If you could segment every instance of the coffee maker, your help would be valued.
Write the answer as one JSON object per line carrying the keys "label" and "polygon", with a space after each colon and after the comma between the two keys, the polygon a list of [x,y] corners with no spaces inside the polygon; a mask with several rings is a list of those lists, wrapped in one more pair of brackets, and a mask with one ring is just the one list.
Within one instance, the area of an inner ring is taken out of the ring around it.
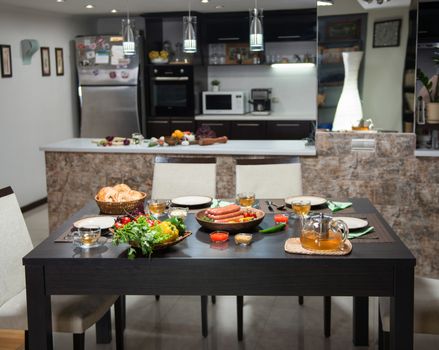
{"label": "coffee maker", "polygon": [[250,114],[257,115],[269,115],[271,111],[271,89],[265,88],[260,88],[256,89],[251,89],[251,98],[249,101],[253,106],[253,110]]}

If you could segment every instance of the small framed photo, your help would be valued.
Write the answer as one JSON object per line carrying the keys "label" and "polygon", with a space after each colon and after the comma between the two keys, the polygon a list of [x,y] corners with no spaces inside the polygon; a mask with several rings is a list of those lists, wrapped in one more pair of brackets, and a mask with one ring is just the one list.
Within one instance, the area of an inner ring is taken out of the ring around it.
{"label": "small framed photo", "polygon": [[391,20],[375,22],[374,25],[373,44],[373,48],[399,47],[400,43],[400,33],[401,23],[402,23],[401,19],[394,19],[396,20]]}
{"label": "small framed photo", "polygon": [[12,65],[11,50],[11,46],[9,45],[0,45],[0,51],[1,49],[0,56],[1,70],[1,74],[2,78],[7,78],[12,77]]}
{"label": "small framed photo", "polygon": [[63,76],[64,74],[64,68],[63,49],[61,48],[55,48],[55,53],[56,71],[56,75],[59,76]]}
{"label": "small framed photo", "polygon": [[41,56],[42,76],[49,76],[51,75],[50,60],[50,52],[48,47],[41,47],[40,50]]}

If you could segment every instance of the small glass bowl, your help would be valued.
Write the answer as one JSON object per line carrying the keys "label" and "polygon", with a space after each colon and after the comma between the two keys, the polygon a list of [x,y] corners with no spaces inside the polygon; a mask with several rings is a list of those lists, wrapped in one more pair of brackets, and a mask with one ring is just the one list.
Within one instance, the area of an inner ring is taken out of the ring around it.
{"label": "small glass bowl", "polygon": [[249,233],[237,233],[234,238],[235,242],[237,245],[246,246],[250,245],[252,241],[253,235]]}
{"label": "small glass bowl", "polygon": [[170,207],[168,210],[168,216],[171,217],[177,217],[182,219],[183,221],[187,217],[189,208],[185,207]]}
{"label": "small glass bowl", "polygon": [[210,238],[213,243],[222,243],[228,241],[229,237],[229,232],[225,231],[215,231],[211,233],[210,234]]}

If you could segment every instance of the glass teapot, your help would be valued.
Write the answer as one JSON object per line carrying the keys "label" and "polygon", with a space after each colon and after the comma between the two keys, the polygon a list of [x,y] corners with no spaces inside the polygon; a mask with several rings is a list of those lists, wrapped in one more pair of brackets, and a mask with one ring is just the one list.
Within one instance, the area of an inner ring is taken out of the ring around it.
{"label": "glass teapot", "polygon": [[343,250],[345,240],[347,239],[349,231],[347,224],[341,220],[335,220],[332,216],[321,214],[310,216],[305,219],[300,236],[300,240],[302,247],[309,250],[326,251],[334,251]]}

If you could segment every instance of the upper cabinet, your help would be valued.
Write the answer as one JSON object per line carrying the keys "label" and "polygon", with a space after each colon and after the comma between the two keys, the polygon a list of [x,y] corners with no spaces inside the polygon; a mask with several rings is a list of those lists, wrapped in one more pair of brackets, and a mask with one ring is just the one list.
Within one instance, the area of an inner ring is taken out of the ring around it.
{"label": "upper cabinet", "polygon": [[218,43],[241,42],[245,42],[249,40],[249,13],[245,12],[236,12],[232,13],[208,14],[205,15],[205,29],[207,41],[209,43]]}
{"label": "upper cabinet", "polygon": [[317,18],[316,9],[309,9],[307,10],[281,11],[266,11],[264,14],[264,23],[265,41],[268,42],[295,41],[311,41],[316,40],[316,28]]}
{"label": "upper cabinet", "polygon": [[[266,11],[264,11],[263,23],[265,42],[293,41],[311,41],[316,40],[316,9],[309,9],[305,10]],[[205,15],[205,29],[207,42],[212,44],[217,43],[228,43],[235,42],[239,43],[248,42],[249,38],[249,12],[234,12],[232,13],[218,13]]]}
{"label": "upper cabinet", "polygon": [[418,39],[419,42],[437,42],[439,39],[439,27],[438,23],[439,13],[439,4],[436,2],[430,2],[426,3],[420,3],[419,6]]}

